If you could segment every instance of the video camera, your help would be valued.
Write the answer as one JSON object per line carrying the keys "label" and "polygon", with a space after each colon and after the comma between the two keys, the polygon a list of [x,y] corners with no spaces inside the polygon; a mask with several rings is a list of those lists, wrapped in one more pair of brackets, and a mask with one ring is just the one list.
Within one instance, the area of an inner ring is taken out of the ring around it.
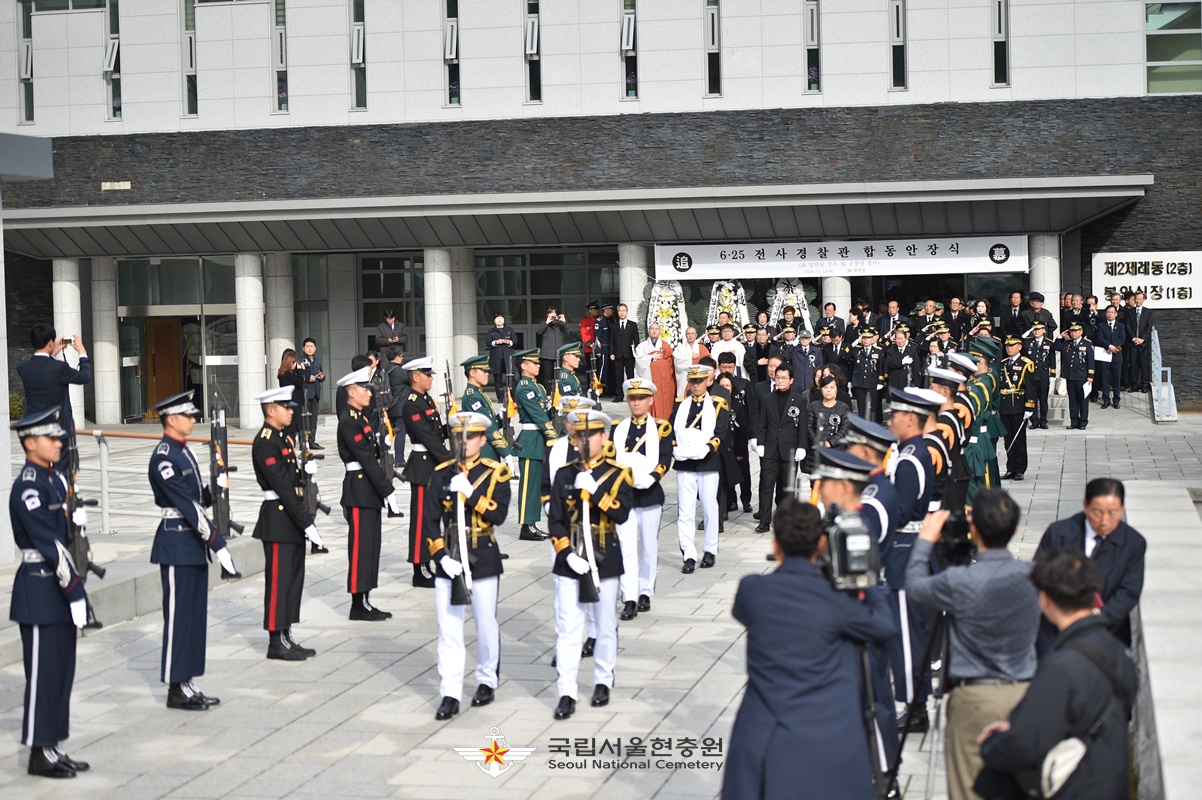
{"label": "video camera", "polygon": [[827,547],[822,560],[823,572],[838,591],[856,592],[877,586],[880,574],[880,560],[875,539],[863,522],[858,512],[844,510],[832,505],[823,520],[823,531],[827,537]]}
{"label": "video camera", "polygon": [[941,568],[952,566],[963,566],[972,563],[977,551],[976,545],[972,540],[969,522],[964,512],[959,510],[952,512],[943,527],[939,541],[935,545],[934,552]]}

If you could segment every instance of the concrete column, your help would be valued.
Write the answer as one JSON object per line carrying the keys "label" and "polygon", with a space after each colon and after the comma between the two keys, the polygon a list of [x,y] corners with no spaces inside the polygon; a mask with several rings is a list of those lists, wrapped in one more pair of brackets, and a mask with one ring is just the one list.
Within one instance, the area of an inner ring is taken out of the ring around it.
{"label": "concrete column", "polygon": [[639,311],[646,285],[653,280],[654,250],[651,246],[632,244],[618,244],[619,279],[619,302],[627,304],[629,313],[628,319],[639,321]]}
{"label": "concrete column", "polygon": [[351,359],[357,354],[363,352],[364,344],[360,324],[360,310],[357,300],[357,280],[355,257],[351,254],[334,254],[327,257],[328,309],[329,341],[326,352],[322,353],[324,370],[327,376],[326,391],[334,392],[337,379],[350,372]]}
{"label": "concrete column", "polygon": [[92,304],[92,338],[86,342],[93,364],[93,377],[96,424],[103,426],[117,425],[121,423],[120,354],[117,309],[117,274],[116,259],[111,257],[92,258],[91,300]]}
{"label": "concrete column", "polygon": [[1045,307],[1054,314],[1059,314],[1061,287],[1061,247],[1060,236],[1056,234],[1048,235],[1029,235],[1028,240],[1030,267],[1030,290],[1045,295]]}
{"label": "concrete column", "polygon": [[843,277],[827,277],[822,279],[821,288],[821,293],[818,310],[819,316],[823,316],[823,307],[827,303],[835,303],[836,307],[835,315],[846,321],[852,301],[852,297],[850,279]]}
{"label": "concrete column", "polygon": [[[437,373],[440,377],[446,363],[454,365],[476,352],[475,319],[476,294],[475,289],[474,252],[471,248],[429,248],[424,251],[424,294],[426,345],[425,353],[412,352],[413,356],[432,356]],[[463,384],[452,365],[452,391],[458,394]],[[437,394],[443,390],[442,377],[435,379],[433,390]]]}
{"label": "concrete column", "polygon": [[291,253],[267,253],[264,258],[264,276],[263,287],[265,304],[266,348],[268,368],[276,367],[284,349],[292,348],[301,353],[300,343],[295,340],[294,286]]}
{"label": "concrete column", "polygon": [[[8,347],[7,334],[7,303],[0,303],[0,397],[3,401],[0,405],[0,430],[8,432],[10,420]],[[17,468],[11,464],[13,436],[4,434],[0,439],[0,497],[8,497],[11,491],[13,473]],[[12,564],[15,559],[16,551],[9,514],[0,514],[0,565]],[[4,248],[0,246],[0,287],[5,286]],[[2,224],[3,211],[0,207],[0,224]]]}
{"label": "concrete column", "polygon": [[[458,364],[481,351],[477,332],[477,295],[474,250],[470,248],[455,248],[451,250],[452,275],[453,347],[450,362],[453,390],[458,398],[466,387],[466,378]],[[430,318],[427,314],[427,331],[429,327]]]}
{"label": "concrete column", "polygon": [[[52,264],[53,323],[60,338],[83,334],[79,259],[53,259]],[[84,391],[81,385],[72,385],[69,389],[73,416],[77,428],[84,427]],[[73,349],[68,348],[64,351],[71,366],[78,366],[78,357]],[[90,344],[84,339],[85,347]]]}
{"label": "concrete column", "polygon": [[261,425],[262,418],[260,406],[253,397],[266,389],[267,362],[265,346],[264,297],[262,257],[257,253],[238,253],[235,257],[237,346],[238,358],[239,427],[255,429]]}

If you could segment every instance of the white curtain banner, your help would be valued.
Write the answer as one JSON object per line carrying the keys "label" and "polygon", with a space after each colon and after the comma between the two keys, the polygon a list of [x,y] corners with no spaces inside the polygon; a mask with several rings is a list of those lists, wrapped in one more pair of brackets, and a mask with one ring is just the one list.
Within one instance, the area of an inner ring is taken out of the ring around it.
{"label": "white curtain banner", "polygon": [[1099,308],[1107,304],[1109,296],[1116,293],[1144,291],[1150,308],[1181,309],[1202,307],[1202,251],[1177,251],[1142,253],[1095,253],[1092,258],[1093,293],[1099,297]]}
{"label": "white curtain banner", "polygon": [[656,280],[738,280],[758,278],[804,278],[966,273],[1028,272],[1029,264],[1026,236],[998,236],[994,237],[923,238],[886,240],[779,243],[675,245],[655,245]]}

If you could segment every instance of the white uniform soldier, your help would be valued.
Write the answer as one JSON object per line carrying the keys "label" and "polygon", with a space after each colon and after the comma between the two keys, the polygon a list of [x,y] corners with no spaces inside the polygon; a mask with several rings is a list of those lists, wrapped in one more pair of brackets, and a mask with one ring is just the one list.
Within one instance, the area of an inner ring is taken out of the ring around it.
{"label": "white uniform soldier", "polygon": [[695,540],[697,503],[700,498],[704,525],[703,557],[700,566],[707,569],[714,565],[718,551],[718,500],[720,460],[719,451],[722,440],[730,434],[730,414],[724,413],[728,408],[725,399],[709,395],[708,388],[712,367],[694,364],[687,373],[688,391],[684,397],[676,399],[671,420],[674,436],[673,456],[677,475],[678,509],[677,530],[683,564],[682,573],[691,574],[697,566],[697,553]]}
{"label": "white uniform soldier", "polygon": [[671,464],[673,447],[672,424],[666,420],[658,420],[649,414],[658,387],[649,380],[631,379],[624,382],[623,391],[632,416],[614,426],[611,437],[617,462],[631,468],[634,490],[633,512],[618,529],[624,560],[624,569],[620,584],[623,608],[619,619],[631,620],[640,612],[650,611],[658,568],[658,534],[665,497],[661,482]]}

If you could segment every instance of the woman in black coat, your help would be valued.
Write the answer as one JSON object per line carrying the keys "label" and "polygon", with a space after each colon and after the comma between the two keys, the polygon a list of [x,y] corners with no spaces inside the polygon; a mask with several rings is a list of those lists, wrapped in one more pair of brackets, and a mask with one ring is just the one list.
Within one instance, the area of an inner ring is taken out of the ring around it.
{"label": "woman in black coat", "polygon": [[839,381],[835,376],[830,374],[817,378],[821,399],[811,401],[809,405],[810,437],[813,447],[807,461],[811,472],[816,465],[818,447],[829,447],[838,442],[846,429],[848,417],[851,413],[850,404],[839,398]]}
{"label": "woman in black coat", "polygon": [[[304,369],[298,369],[298,357],[295,350],[289,348],[284,350],[279,368],[277,372],[277,379],[280,387],[289,386],[294,386],[293,399],[300,404],[304,403],[304,395],[305,373]],[[294,414],[292,423],[285,428],[285,433],[295,437],[301,420],[300,414]]]}
{"label": "woman in black coat", "polygon": [[497,400],[502,402],[506,400],[506,391],[507,387],[505,377],[511,370],[513,366],[511,362],[516,342],[516,335],[513,329],[507,325],[503,314],[497,314],[494,318],[494,327],[488,331],[486,343],[489,354],[489,364]]}

